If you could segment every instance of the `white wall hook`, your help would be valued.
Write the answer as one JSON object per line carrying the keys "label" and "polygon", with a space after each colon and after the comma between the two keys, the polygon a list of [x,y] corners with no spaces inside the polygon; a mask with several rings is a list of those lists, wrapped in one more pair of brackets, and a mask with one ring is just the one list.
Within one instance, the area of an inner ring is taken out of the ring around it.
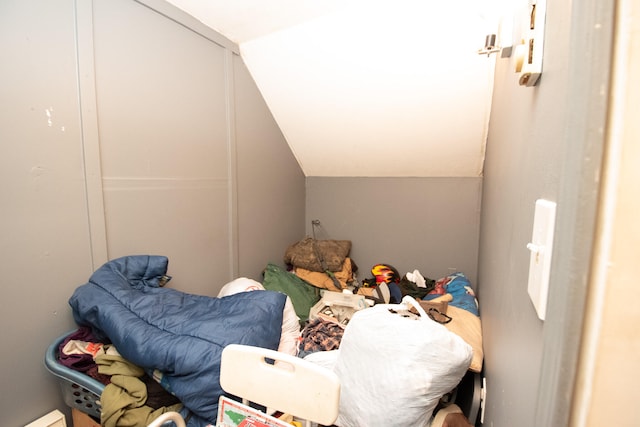
{"label": "white wall hook", "polygon": [[530,251],[537,254],[541,254],[544,250],[544,246],[543,245],[539,245],[532,243],[528,243],[526,246]]}

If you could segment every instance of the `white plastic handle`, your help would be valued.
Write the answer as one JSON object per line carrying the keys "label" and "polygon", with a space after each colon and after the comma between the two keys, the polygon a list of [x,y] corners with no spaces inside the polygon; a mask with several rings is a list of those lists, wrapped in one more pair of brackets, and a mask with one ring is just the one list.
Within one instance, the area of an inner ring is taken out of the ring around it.
{"label": "white plastic handle", "polygon": [[417,310],[420,315],[422,319],[428,319],[428,316],[424,309],[420,305],[414,298],[409,295],[405,295],[402,300],[402,304],[406,305],[407,306],[412,306]]}
{"label": "white plastic handle", "polygon": [[179,413],[172,411],[163,414],[156,418],[152,423],[147,426],[150,427],[160,427],[165,423],[169,421],[173,421],[177,427],[187,427],[183,418]]}

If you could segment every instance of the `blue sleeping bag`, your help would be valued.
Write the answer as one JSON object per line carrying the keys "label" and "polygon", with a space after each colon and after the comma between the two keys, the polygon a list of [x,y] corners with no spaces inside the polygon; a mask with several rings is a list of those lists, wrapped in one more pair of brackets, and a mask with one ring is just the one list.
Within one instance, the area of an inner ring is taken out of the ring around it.
{"label": "blue sleeping bag", "polygon": [[110,261],[95,271],[87,283],[77,288],[69,301],[77,324],[90,326],[97,336],[113,343],[123,357],[156,377],[161,376],[161,384],[198,417],[215,425],[219,397],[223,393],[219,381],[221,351],[227,344],[236,343],[274,349],[278,348],[282,325],[282,315],[287,295],[271,291],[244,292],[220,298],[187,294],[173,289],[161,287],[167,279],[168,258],[162,256],[141,255],[124,257]]}

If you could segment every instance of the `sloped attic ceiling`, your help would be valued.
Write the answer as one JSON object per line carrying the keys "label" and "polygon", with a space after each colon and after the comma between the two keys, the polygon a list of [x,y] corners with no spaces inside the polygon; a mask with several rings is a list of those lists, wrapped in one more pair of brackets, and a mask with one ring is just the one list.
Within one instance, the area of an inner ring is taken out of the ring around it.
{"label": "sloped attic ceiling", "polygon": [[238,44],[243,58],[306,176],[455,177],[478,177],[482,172],[493,81],[494,58],[477,54],[487,33],[496,31],[487,3],[469,0],[435,1],[431,0],[168,0],[173,4]]}

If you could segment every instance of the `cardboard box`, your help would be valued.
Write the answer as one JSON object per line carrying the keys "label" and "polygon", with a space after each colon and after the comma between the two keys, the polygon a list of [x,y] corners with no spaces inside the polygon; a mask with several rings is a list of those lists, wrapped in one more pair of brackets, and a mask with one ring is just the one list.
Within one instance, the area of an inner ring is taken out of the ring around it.
{"label": "cardboard box", "polygon": [[100,427],[100,423],[87,414],[77,409],[72,408],[72,415],[73,427]]}
{"label": "cardboard box", "polygon": [[229,398],[222,396],[219,399],[219,406],[216,426],[233,427],[293,427],[290,423],[274,417]]}

